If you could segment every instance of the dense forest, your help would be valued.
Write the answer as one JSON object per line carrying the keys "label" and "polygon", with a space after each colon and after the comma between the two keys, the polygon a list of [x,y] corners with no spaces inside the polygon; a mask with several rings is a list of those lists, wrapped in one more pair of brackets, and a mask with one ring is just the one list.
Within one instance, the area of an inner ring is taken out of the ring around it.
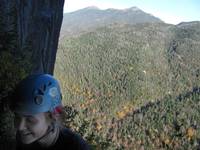
{"label": "dense forest", "polygon": [[58,77],[61,82],[64,96],[64,104],[67,105],[66,110],[68,114],[71,118],[66,119],[66,125],[80,133],[93,145],[94,149],[195,149],[199,144],[200,129],[198,125],[200,121],[198,108],[200,103],[199,99],[200,73],[200,42],[200,22],[187,22],[176,25],[166,24],[160,21],[153,22],[145,22],[136,23],[122,22],[98,25],[90,28],[82,26],[78,34],[72,30],[68,31],[62,29],[54,74]]}

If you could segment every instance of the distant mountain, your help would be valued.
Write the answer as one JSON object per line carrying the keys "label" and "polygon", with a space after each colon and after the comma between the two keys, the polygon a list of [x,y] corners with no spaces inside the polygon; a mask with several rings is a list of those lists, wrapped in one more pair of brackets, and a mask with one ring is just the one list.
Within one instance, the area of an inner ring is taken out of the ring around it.
{"label": "distant mountain", "polygon": [[159,23],[163,22],[163,21],[156,17],[152,16],[152,15],[147,13],[136,7],[132,7],[127,9],[120,10],[116,9],[109,8],[111,9],[102,10],[94,6],[90,7],[89,7],[73,12],[64,14],[61,35],[67,33],[68,34],[76,32],[84,31],[90,29],[101,27],[107,25],[116,23],[121,24],[128,24],[147,23]]}
{"label": "distant mountain", "polygon": [[[100,140],[104,142],[102,145],[109,145],[99,149],[140,149],[141,145],[145,149],[196,149],[195,141],[199,141],[198,136],[193,136],[187,141],[189,128],[195,134],[200,132],[199,128],[195,128],[200,123],[199,114],[200,98],[199,100],[200,74],[200,22],[183,22],[177,25],[167,24],[155,19],[153,16],[146,14],[139,9],[135,7],[123,10],[109,9],[102,11],[95,7],[90,7],[70,14],[76,20],[70,22],[70,18],[64,22],[64,27],[72,30],[71,33],[86,31],[79,34],[72,34],[76,36],[64,36],[60,42],[55,67],[55,74],[61,82],[64,91],[63,96],[66,103],[76,108],[81,113],[80,118],[72,120],[77,120],[77,125],[82,127],[87,126],[84,120],[81,124],[80,121],[86,119],[99,123],[102,128],[98,135],[98,145]],[[94,129],[94,123],[89,123],[90,125],[84,129],[86,137],[94,137],[97,129]],[[144,15],[153,18],[145,22]],[[123,146],[123,142],[125,147],[116,147],[113,145],[118,145]],[[108,137],[105,139],[99,140],[99,137]],[[85,129],[91,129],[91,134]],[[126,143],[135,143],[131,146]],[[132,16],[144,16],[139,18]],[[104,141],[110,141],[113,140],[107,144]],[[126,19],[130,17],[134,19]]]}
{"label": "distant mountain", "polygon": [[192,21],[190,22],[182,22],[177,25],[177,27],[183,28],[187,28],[193,26],[199,26],[199,21]]}

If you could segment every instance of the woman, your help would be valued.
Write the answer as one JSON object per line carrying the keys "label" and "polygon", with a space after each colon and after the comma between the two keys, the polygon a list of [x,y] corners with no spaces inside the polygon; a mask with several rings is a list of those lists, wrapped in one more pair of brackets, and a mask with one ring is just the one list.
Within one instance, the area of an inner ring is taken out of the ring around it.
{"label": "woman", "polygon": [[31,75],[26,78],[20,82],[15,91],[13,97],[14,104],[13,109],[15,113],[15,124],[17,131],[16,135],[17,143],[17,150],[30,150],[32,149],[37,150],[41,149],[56,150],[87,150],[90,148],[85,141],[78,135],[66,128],[61,127],[59,123],[59,118],[62,112],[61,93],[60,87],[58,82],[53,76],[46,74],[37,74],[35,75]]}

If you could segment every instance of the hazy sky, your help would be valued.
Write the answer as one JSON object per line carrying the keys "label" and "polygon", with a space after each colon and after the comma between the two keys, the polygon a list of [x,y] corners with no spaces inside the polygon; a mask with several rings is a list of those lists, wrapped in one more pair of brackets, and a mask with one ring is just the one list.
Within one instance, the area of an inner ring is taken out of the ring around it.
{"label": "hazy sky", "polygon": [[123,9],[135,6],[141,9],[146,12],[158,17],[162,20],[167,23],[175,24],[179,23],[183,21],[196,21],[196,20],[200,21],[200,0],[65,0],[64,12],[70,12],[83,8],[90,6],[96,6],[101,9],[113,8],[122,9]]}

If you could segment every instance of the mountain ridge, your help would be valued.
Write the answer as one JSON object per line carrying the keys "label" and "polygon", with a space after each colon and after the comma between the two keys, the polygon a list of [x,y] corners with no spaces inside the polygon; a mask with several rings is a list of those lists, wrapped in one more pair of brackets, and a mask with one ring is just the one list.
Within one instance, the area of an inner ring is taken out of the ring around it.
{"label": "mountain ridge", "polygon": [[162,20],[150,14],[143,11],[137,7],[132,7],[124,9],[116,9],[110,8],[103,10],[102,10],[95,6],[91,6],[73,12],[67,13],[64,14],[62,27],[61,36],[66,33],[67,34],[73,34],[79,32],[96,28],[108,25],[115,23],[129,24],[146,23],[164,23]]}

